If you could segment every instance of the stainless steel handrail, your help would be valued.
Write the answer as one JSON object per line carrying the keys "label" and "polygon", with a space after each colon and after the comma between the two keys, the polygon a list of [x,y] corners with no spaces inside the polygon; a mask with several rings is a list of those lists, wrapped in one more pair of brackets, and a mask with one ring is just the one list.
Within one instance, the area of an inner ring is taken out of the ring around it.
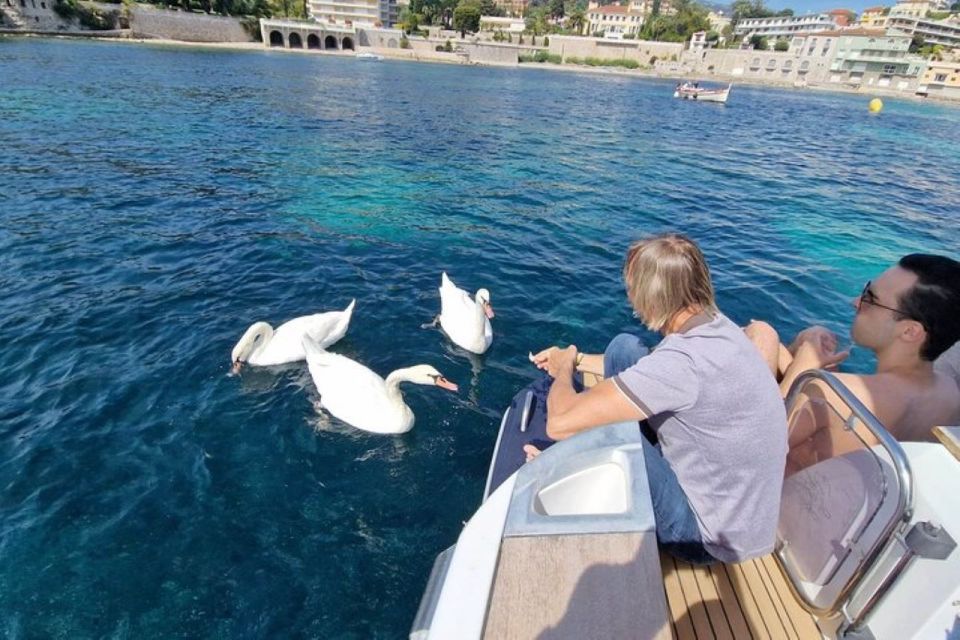
{"label": "stainless steel handrail", "polygon": [[[782,549],[777,552],[780,567],[794,595],[803,608],[816,615],[827,615],[840,612],[851,594],[860,584],[884,549],[892,542],[892,536],[901,523],[909,521],[913,507],[913,487],[912,474],[907,456],[900,445],[855,395],[851,392],[831,373],[821,370],[811,370],[803,373],[794,381],[787,395],[786,404],[789,414],[804,386],[814,381],[823,383],[849,407],[852,413],[880,443],[891,459],[898,481],[898,489],[896,515],[886,525],[882,533],[855,569],[853,574],[829,606],[821,607],[809,602],[796,583],[798,579],[791,573],[788,562],[784,558]],[[854,435],[867,447],[867,442],[853,429]],[[857,621],[863,619],[864,611],[857,616]],[[851,419],[848,424],[854,424]]]}

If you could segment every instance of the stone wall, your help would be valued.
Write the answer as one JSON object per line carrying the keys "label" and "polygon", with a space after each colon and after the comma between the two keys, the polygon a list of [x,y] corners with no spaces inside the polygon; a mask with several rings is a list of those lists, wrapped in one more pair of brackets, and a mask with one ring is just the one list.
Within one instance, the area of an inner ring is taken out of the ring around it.
{"label": "stone wall", "polygon": [[80,27],[72,21],[66,21],[60,18],[53,10],[54,0],[0,0],[0,27],[8,29],[17,29],[43,31],[65,31],[78,30]]}
{"label": "stone wall", "polygon": [[516,46],[508,45],[481,43],[466,43],[459,46],[468,55],[470,63],[474,63],[505,65],[517,65],[519,49]]}
{"label": "stone wall", "polygon": [[768,83],[797,84],[822,84],[827,82],[830,76],[830,66],[831,58],[820,56],[804,56],[791,52],[727,49],[708,49],[701,51],[688,51],[684,53],[681,60],[685,72],[704,77],[715,76],[726,79],[735,79],[740,78]]}
{"label": "stone wall", "polygon": [[660,60],[674,57],[679,58],[683,51],[683,44],[677,43],[630,40],[612,40],[571,36],[549,36],[549,53],[565,58],[574,57],[578,58],[623,59],[635,60],[642,65],[652,65],[651,59],[655,57]]}
{"label": "stone wall", "polygon": [[398,48],[403,32],[398,29],[385,29],[369,28],[364,28],[358,29],[358,41],[361,46],[390,49]]}
{"label": "stone wall", "polygon": [[191,42],[246,42],[254,40],[243,27],[240,20],[236,18],[167,10],[139,4],[129,8],[130,28],[134,37],[167,39]]}

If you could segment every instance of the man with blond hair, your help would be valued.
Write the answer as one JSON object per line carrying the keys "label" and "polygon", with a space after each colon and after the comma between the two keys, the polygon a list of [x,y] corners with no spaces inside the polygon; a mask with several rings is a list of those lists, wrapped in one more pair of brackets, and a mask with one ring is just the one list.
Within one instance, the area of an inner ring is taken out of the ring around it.
{"label": "man with blond hair", "polygon": [[[934,426],[956,424],[960,421],[960,388],[950,373],[953,354],[935,367],[934,362],[960,339],[960,262],[943,256],[911,253],[873,280],[867,282],[860,294],[851,301],[855,312],[851,333],[852,341],[871,350],[877,357],[876,373],[870,374],[836,373],[838,377],[899,441],[930,441],[934,439],[931,430]],[[837,337],[826,328],[815,326],[802,331],[789,347],[782,345],[775,330],[766,322],[754,322],[745,329],[779,379],[782,393],[786,394],[795,379],[806,370],[832,368],[841,363],[849,353],[837,351]]]}
{"label": "man with blond hair", "polygon": [[[697,245],[684,236],[672,234],[641,240],[628,250],[623,273],[628,296],[636,314],[647,327],[665,336],[651,353],[635,336],[622,334],[611,342],[604,355],[582,355],[575,346],[549,348],[530,358],[555,379],[547,397],[547,436],[557,441],[605,424],[644,420],[660,442],[642,439],[658,539],[664,550],[694,563],[737,562],[769,553],[773,549],[786,453],[786,413],[777,388],[764,362],[743,332],[717,309],[708,267]],[[604,370],[607,378],[585,392],[577,393],[572,382],[576,369]]]}

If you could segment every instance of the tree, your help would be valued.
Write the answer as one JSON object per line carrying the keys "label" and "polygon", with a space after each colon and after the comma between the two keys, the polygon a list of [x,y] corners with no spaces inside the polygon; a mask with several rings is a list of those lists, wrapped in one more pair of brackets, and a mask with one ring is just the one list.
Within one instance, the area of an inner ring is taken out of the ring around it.
{"label": "tree", "polygon": [[782,38],[778,38],[775,43],[774,47],[775,51],[781,52],[785,52],[789,50],[791,44],[787,40]]}
{"label": "tree", "polygon": [[960,12],[960,1],[957,1],[952,4],[949,9],[952,12]]}
{"label": "tree", "polygon": [[580,36],[586,24],[586,20],[584,12],[581,10],[577,9],[569,15],[566,24],[567,29],[574,31]]}
{"label": "tree", "polygon": [[731,13],[732,23],[735,24],[744,19],[749,18],[763,18],[772,16],[774,13],[766,8],[763,0],[735,0],[731,5]]}
{"label": "tree", "polygon": [[462,39],[467,31],[473,33],[479,31],[481,13],[479,4],[474,0],[461,0],[453,12],[453,25],[456,30],[460,31]]}
{"label": "tree", "polygon": [[405,7],[400,14],[400,25],[405,33],[410,34],[417,32],[419,30],[419,26],[422,16],[413,12],[409,7]]}
{"label": "tree", "polygon": [[549,14],[551,18],[558,19],[562,19],[564,16],[564,0],[550,0],[548,7]]}
{"label": "tree", "polygon": [[909,53],[916,53],[925,46],[925,40],[923,36],[919,34],[915,34],[912,39],[908,49]]}
{"label": "tree", "polygon": [[505,13],[503,9],[496,5],[495,0],[480,0],[479,5],[481,11],[481,15],[486,16],[502,17]]}
{"label": "tree", "polygon": [[769,48],[767,38],[756,34],[755,34],[750,37],[750,45],[752,49],[766,50]]}

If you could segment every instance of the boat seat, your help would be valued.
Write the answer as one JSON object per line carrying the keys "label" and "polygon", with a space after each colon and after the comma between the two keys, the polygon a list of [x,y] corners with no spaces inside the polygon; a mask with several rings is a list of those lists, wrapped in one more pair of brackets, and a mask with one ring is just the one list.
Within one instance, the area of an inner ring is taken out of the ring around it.
{"label": "boat seat", "polygon": [[732,640],[755,639],[816,640],[823,638],[812,615],[801,607],[793,595],[773,554],[739,564],[717,564],[705,567],[692,565],[661,552],[660,561],[674,640]]}

